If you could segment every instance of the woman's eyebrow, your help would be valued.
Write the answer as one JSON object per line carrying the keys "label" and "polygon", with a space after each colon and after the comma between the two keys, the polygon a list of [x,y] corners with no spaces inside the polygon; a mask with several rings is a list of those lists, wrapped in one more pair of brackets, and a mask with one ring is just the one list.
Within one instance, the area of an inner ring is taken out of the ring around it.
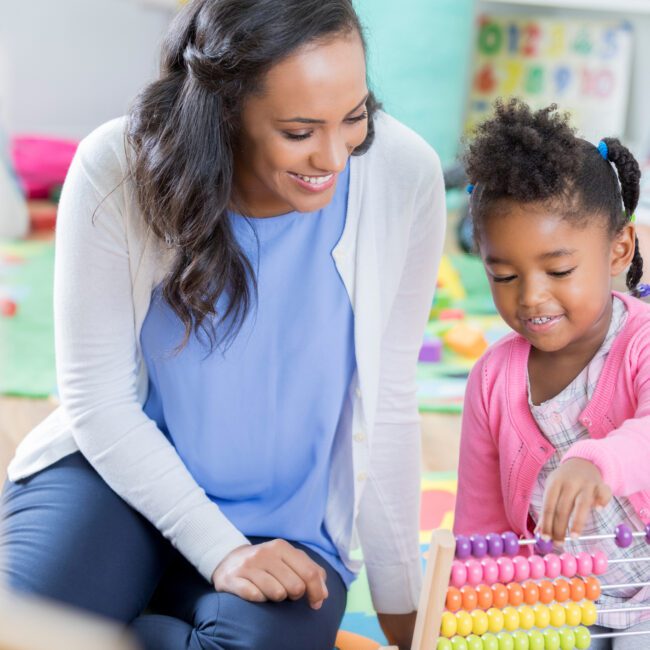
{"label": "woman's eyebrow", "polygon": [[[280,119],[276,121],[281,122],[296,122],[308,124],[323,124],[327,121],[324,120],[311,118],[299,117],[294,117],[287,119]],[[368,100],[369,94],[365,94],[367,95],[352,109],[346,114],[349,115],[357,110]]]}

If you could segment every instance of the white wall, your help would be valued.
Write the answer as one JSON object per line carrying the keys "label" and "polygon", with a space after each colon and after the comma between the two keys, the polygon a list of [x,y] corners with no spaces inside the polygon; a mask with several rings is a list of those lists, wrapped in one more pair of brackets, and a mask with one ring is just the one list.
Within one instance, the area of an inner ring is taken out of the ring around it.
{"label": "white wall", "polygon": [[43,133],[77,138],[82,137],[104,121],[124,113],[141,86],[156,75],[160,40],[170,21],[172,11],[141,0],[0,0],[0,114],[10,133]]}

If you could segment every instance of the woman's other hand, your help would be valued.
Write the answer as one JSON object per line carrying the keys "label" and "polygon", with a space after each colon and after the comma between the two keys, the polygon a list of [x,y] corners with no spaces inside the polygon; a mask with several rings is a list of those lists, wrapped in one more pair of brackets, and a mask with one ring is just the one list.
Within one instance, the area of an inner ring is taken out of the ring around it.
{"label": "woman's other hand", "polygon": [[213,585],[217,591],[233,593],[243,599],[256,602],[290,600],[297,600],[305,596],[313,609],[320,609],[324,600],[328,595],[325,570],[301,550],[294,547],[285,540],[276,539],[264,543],[242,546],[231,551],[216,568],[212,576]]}

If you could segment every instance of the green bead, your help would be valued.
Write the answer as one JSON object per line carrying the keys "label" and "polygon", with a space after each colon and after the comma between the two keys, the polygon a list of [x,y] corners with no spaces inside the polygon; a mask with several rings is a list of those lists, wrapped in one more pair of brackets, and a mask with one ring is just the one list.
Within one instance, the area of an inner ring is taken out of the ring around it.
{"label": "green bead", "polygon": [[467,642],[464,637],[457,635],[451,639],[451,645],[453,650],[468,650]]}
{"label": "green bead", "polygon": [[452,650],[452,645],[450,640],[444,637],[439,637],[437,643],[437,650]]}
{"label": "green bead", "polygon": [[490,633],[486,633],[481,637],[483,644],[483,650],[499,650],[499,642],[496,636]]}
{"label": "green bead", "polygon": [[467,645],[468,650],[484,650],[484,645],[482,639],[478,636],[473,634],[466,637]]}
{"label": "green bead", "polygon": [[579,626],[574,629],[575,639],[575,646],[577,650],[586,650],[590,647],[591,643],[591,634],[588,628],[583,626]]}
{"label": "green bead", "polygon": [[561,650],[574,650],[576,643],[576,636],[574,632],[571,628],[563,628],[558,631],[560,638],[560,644]]}
{"label": "green bead", "polygon": [[514,650],[529,650],[529,636],[526,632],[522,631],[517,631],[513,633],[514,645]]}
{"label": "green bead", "polygon": [[540,631],[536,630],[531,630],[528,632],[529,640],[529,650],[544,650],[545,646],[544,637]]}
{"label": "green bead", "polygon": [[560,637],[556,629],[547,629],[543,632],[544,640],[544,646],[545,650],[560,650]]}
{"label": "green bead", "polygon": [[508,632],[500,632],[497,637],[499,644],[499,650],[514,650],[514,642],[512,634]]}

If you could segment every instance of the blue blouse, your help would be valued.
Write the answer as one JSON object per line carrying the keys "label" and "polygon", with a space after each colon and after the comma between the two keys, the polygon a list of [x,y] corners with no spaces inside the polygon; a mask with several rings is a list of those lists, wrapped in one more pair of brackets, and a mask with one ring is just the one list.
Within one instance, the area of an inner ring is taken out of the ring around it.
{"label": "blue blouse", "polygon": [[[149,375],[149,393],[144,408],[172,443],[195,479],[235,526],[247,536],[265,536],[301,542],[323,556],[349,585],[356,576],[344,566],[324,524],[327,501],[332,449],[336,435],[351,438],[351,397],[348,390],[356,366],[351,302],[331,256],[345,225],[349,180],[349,165],[339,178],[333,201],[320,211],[311,213],[292,212],[278,217],[252,219],[230,215],[234,233],[255,270],[258,286],[257,299],[235,339],[211,352],[204,338],[193,335],[180,354],[173,351],[183,339],[184,327],[156,287],[141,333],[141,343]],[[218,314],[226,303],[225,298],[216,303]]]}

